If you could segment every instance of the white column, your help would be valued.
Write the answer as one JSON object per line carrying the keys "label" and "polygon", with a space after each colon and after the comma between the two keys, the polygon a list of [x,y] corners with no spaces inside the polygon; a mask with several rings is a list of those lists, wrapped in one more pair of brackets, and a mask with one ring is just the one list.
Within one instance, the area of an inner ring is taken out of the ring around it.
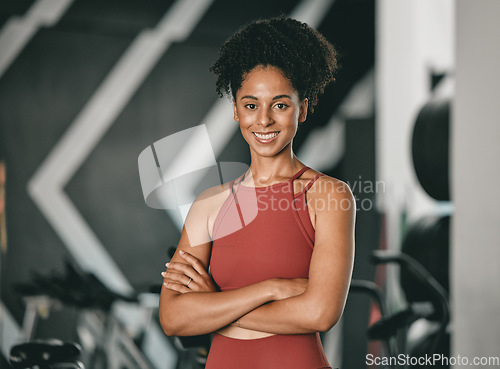
{"label": "white column", "polygon": [[[452,113],[452,196],[456,210],[452,222],[451,276],[453,321],[452,354],[469,358],[487,356],[500,356],[500,168],[498,162],[500,155],[500,24],[498,20],[500,13],[500,0],[484,0],[480,1],[458,0],[456,16],[457,53],[456,98]],[[480,367],[479,364],[464,367]]]}
{"label": "white column", "polygon": [[[401,242],[401,216],[404,208],[408,213],[409,219],[417,218],[423,215],[436,212],[437,203],[425,193],[418,182],[414,172],[411,154],[411,138],[414,122],[421,107],[430,98],[430,71],[441,72],[453,70],[454,65],[453,54],[453,16],[454,2],[450,0],[377,0],[376,7],[376,146],[377,151],[376,166],[377,180],[385,183],[385,192],[377,194],[377,208],[386,215],[386,229],[388,249],[399,249]],[[393,281],[394,285],[388,287],[391,300],[398,301],[398,294],[391,291],[396,291],[397,274],[389,268],[388,281]]]}

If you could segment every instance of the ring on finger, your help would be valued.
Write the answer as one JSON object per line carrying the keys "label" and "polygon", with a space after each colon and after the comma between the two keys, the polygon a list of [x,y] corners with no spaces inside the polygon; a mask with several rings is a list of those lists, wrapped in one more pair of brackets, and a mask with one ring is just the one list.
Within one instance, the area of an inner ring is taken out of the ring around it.
{"label": "ring on finger", "polygon": [[190,278],[186,286],[187,287],[188,287],[192,280],[192,278]]}

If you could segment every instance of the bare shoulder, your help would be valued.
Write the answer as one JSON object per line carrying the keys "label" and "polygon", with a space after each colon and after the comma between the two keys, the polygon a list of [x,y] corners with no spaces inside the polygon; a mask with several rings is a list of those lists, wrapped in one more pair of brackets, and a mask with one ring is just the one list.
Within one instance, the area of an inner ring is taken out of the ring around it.
{"label": "bare shoulder", "polygon": [[321,175],[313,185],[311,189],[319,193],[334,195],[334,194],[341,197],[353,197],[353,195],[349,185],[345,182],[339,179],[326,175]]}
{"label": "bare shoulder", "polygon": [[352,253],[354,249],[354,240],[356,217],[356,200],[349,185],[342,180],[325,175],[323,175],[316,180],[308,193],[308,203],[314,213],[315,225],[315,249],[324,245],[336,245],[328,250],[342,251],[343,255],[351,255],[348,260],[352,260]]}
{"label": "bare shoulder", "polygon": [[213,226],[217,215],[224,202],[229,197],[230,189],[228,182],[222,185],[219,185],[208,188],[198,195],[192,204],[185,219],[183,228],[188,236],[190,245],[192,246],[210,244],[212,237]]}
{"label": "bare shoulder", "polygon": [[199,195],[197,197],[193,203],[192,208],[202,212],[209,216],[215,212],[222,204],[229,195],[230,191],[230,181],[221,185],[217,185],[206,189]]}
{"label": "bare shoulder", "polygon": [[189,212],[195,214],[191,219],[196,221],[199,224],[205,224],[208,235],[211,239],[215,222],[222,207],[231,194],[231,185],[232,181],[208,188],[201,193],[196,199]]}
{"label": "bare shoulder", "polygon": [[[354,211],[356,208],[356,201],[349,185],[345,182],[339,179],[326,175],[321,175],[314,183],[308,191],[308,201],[311,202],[316,211],[323,210],[328,210],[332,211],[337,209]],[[317,171],[312,171],[315,176],[321,173]]]}
{"label": "bare shoulder", "polygon": [[230,182],[228,182],[221,185],[217,185],[212,187],[210,187],[205,190],[196,198],[195,202],[203,201],[212,200],[217,197],[224,193],[228,193],[229,189]]}

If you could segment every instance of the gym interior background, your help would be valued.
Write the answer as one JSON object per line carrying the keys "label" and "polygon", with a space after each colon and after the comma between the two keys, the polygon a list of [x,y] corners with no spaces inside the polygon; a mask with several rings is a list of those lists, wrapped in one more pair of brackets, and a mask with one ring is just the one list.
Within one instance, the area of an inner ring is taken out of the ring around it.
{"label": "gym interior background", "polygon": [[[471,2],[464,0],[291,0],[240,2],[225,0],[86,0],[25,0],[0,3],[0,268],[1,284],[0,327],[2,366],[6,365],[10,348],[24,340],[53,338],[81,343],[85,367],[99,367],[97,357],[88,353],[98,345],[108,354],[124,344],[137,362],[128,367],[175,368],[199,368],[202,354],[197,344],[164,337],[156,320],[157,289],[166,260],[179,239],[182,208],[167,212],[146,206],[143,196],[137,161],[142,150],[158,140],[191,127],[206,125],[217,161],[249,163],[249,154],[232,117],[230,100],[217,97],[214,77],[208,72],[224,39],[252,19],[288,14],[317,28],[339,49],[342,67],[335,82],[320,99],[320,105],[299,131],[294,143],[295,154],[309,166],[349,183],[358,201],[354,279],[376,282],[383,291],[388,310],[394,313],[426,298],[423,287],[396,266],[376,266],[370,256],[377,249],[408,252],[426,268],[444,289],[452,316],[445,333],[451,340],[448,356],[500,356],[500,324],[496,316],[499,309],[500,253],[499,167],[494,163],[500,156],[499,94],[500,74],[498,69],[500,28],[494,14],[500,14],[500,4],[494,0]],[[351,291],[341,323],[321,337],[333,368],[366,368],[366,354],[385,355],[380,341],[370,339],[366,329],[380,318],[380,312],[363,290]],[[95,288],[76,297],[64,287],[48,298],[28,298],[61,286],[69,274],[97,277],[80,289]],[[116,319],[120,335],[130,335],[130,340],[108,336],[88,327],[110,328],[109,317]],[[121,295],[140,294],[139,302],[113,301],[98,282]],[[89,301],[93,298],[99,306],[96,313]],[[82,298],[82,305],[68,302]]]}

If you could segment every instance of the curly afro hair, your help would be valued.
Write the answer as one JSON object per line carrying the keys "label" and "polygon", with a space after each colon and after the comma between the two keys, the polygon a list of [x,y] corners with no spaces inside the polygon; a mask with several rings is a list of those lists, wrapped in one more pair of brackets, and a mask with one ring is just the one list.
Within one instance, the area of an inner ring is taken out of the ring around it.
{"label": "curly afro hair", "polygon": [[220,50],[218,60],[209,70],[218,76],[216,89],[220,97],[225,93],[235,97],[246,75],[257,66],[273,66],[279,68],[289,80],[301,99],[307,98],[311,113],[317,104],[319,95],[323,93],[326,86],[335,79],[335,73],[338,69],[337,52],[324,36],[306,24],[293,19],[281,16],[276,18],[256,20],[241,29],[224,42]]}

